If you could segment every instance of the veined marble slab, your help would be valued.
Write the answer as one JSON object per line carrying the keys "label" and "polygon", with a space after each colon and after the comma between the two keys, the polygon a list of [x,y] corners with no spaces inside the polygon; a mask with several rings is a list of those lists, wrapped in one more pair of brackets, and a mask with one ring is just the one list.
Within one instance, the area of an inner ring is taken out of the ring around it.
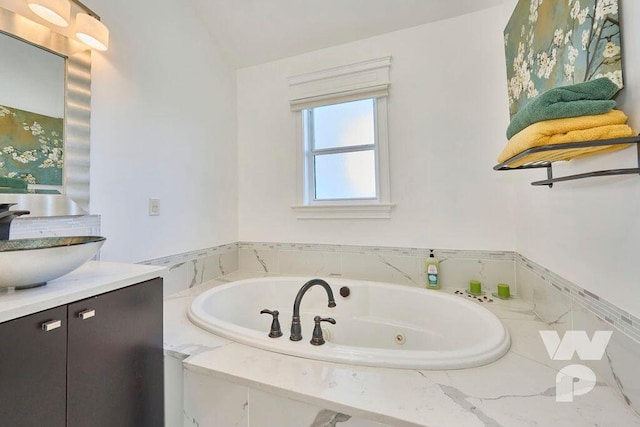
{"label": "veined marble slab", "polygon": [[[598,378],[595,388],[588,393],[574,398],[574,402],[556,402],[556,375],[566,365],[581,362],[551,360],[538,332],[555,328],[553,322],[543,320],[526,300],[517,298],[507,301],[479,302],[498,315],[508,328],[512,339],[512,348],[501,360],[482,367],[458,370],[418,370],[374,368],[317,361],[277,354],[214,338],[190,323],[183,314],[187,305],[198,293],[224,282],[216,280],[165,299],[165,319],[178,319],[175,325],[165,329],[165,347],[174,350],[184,349],[185,390],[190,390],[188,380],[198,376],[232,383],[246,388],[269,393],[281,399],[286,399],[388,426],[530,426],[534,425],[583,426],[611,425],[640,426],[640,418],[613,387],[607,385],[604,378]],[[229,407],[244,408],[252,402],[239,391],[239,401]],[[236,274],[223,280],[247,278],[250,274]],[[238,425],[253,427],[254,423],[241,421]],[[200,395],[184,392],[191,399],[198,399]],[[189,407],[197,408],[205,406],[189,402]],[[197,422],[198,413],[189,416]],[[288,327],[287,320],[283,319],[283,329]],[[461,293],[460,298],[470,298]]]}

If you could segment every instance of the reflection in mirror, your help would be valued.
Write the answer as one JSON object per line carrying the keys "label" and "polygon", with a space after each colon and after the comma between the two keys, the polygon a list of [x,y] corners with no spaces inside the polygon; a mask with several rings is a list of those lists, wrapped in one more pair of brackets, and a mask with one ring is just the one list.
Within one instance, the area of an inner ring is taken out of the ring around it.
{"label": "reflection in mirror", "polygon": [[65,62],[64,58],[4,34],[0,34],[0,54],[4,60],[0,63],[0,192],[25,192],[20,182],[28,183],[28,192],[61,194],[64,156],[63,137]]}
{"label": "reflection in mirror", "polygon": [[[29,181],[29,191],[35,190],[39,193],[55,192],[60,194],[20,194],[7,185],[9,193],[0,191],[0,203],[18,203],[18,208],[32,211],[32,216],[82,215],[87,213],[89,204],[90,149],[89,151],[91,53],[85,46],[4,7],[0,7],[0,34],[0,53],[2,60],[0,67],[0,106],[0,145],[0,150],[4,156],[0,158],[0,176],[18,177]],[[17,149],[13,140],[9,145],[2,129],[2,119],[9,120],[17,133],[21,132],[21,144],[32,144],[30,148]],[[35,163],[44,176],[44,181],[39,182],[33,173],[14,170],[28,163]],[[49,118],[62,124],[62,131],[40,127]],[[11,80],[19,78],[19,84],[13,84]],[[12,163],[13,170],[7,170],[8,163]],[[45,167],[39,167],[37,156]],[[43,143],[49,145],[42,150]],[[16,68],[22,65],[27,69]]]}

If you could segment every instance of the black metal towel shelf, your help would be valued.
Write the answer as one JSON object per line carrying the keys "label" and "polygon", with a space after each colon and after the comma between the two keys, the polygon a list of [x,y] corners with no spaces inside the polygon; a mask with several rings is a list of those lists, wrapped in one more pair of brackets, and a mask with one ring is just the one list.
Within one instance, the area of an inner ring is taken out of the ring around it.
{"label": "black metal towel shelf", "polygon": [[[640,174],[640,135],[632,137],[569,143],[565,143],[549,145],[531,148],[524,151],[493,167],[493,169],[497,171],[543,168],[547,168],[547,179],[530,183],[535,186],[542,186],[546,185],[552,187],[553,183],[593,177],[634,174]],[[515,167],[510,167],[509,164],[519,160],[531,154],[554,151],[613,145],[623,145],[625,144],[636,144],[638,167],[634,168],[614,169],[597,171],[554,178],[552,168],[553,161],[542,161],[527,163],[523,165]]]}

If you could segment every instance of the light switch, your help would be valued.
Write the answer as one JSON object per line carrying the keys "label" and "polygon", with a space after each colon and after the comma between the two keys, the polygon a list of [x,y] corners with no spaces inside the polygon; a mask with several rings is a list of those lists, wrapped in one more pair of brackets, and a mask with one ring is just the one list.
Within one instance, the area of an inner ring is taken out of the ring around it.
{"label": "light switch", "polygon": [[160,199],[154,198],[150,198],[149,201],[149,216],[159,216],[160,214]]}

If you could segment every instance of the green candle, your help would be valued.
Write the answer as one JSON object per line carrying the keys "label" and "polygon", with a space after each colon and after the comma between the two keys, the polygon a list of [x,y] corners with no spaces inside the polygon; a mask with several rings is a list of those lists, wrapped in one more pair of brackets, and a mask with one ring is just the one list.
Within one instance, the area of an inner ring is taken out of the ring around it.
{"label": "green candle", "polygon": [[507,284],[499,284],[497,285],[498,295],[501,299],[502,298],[506,299],[510,297],[510,292],[509,285]]}
{"label": "green candle", "polygon": [[472,294],[476,295],[480,295],[482,292],[481,286],[481,282],[476,280],[471,280],[469,283],[469,292]]}

